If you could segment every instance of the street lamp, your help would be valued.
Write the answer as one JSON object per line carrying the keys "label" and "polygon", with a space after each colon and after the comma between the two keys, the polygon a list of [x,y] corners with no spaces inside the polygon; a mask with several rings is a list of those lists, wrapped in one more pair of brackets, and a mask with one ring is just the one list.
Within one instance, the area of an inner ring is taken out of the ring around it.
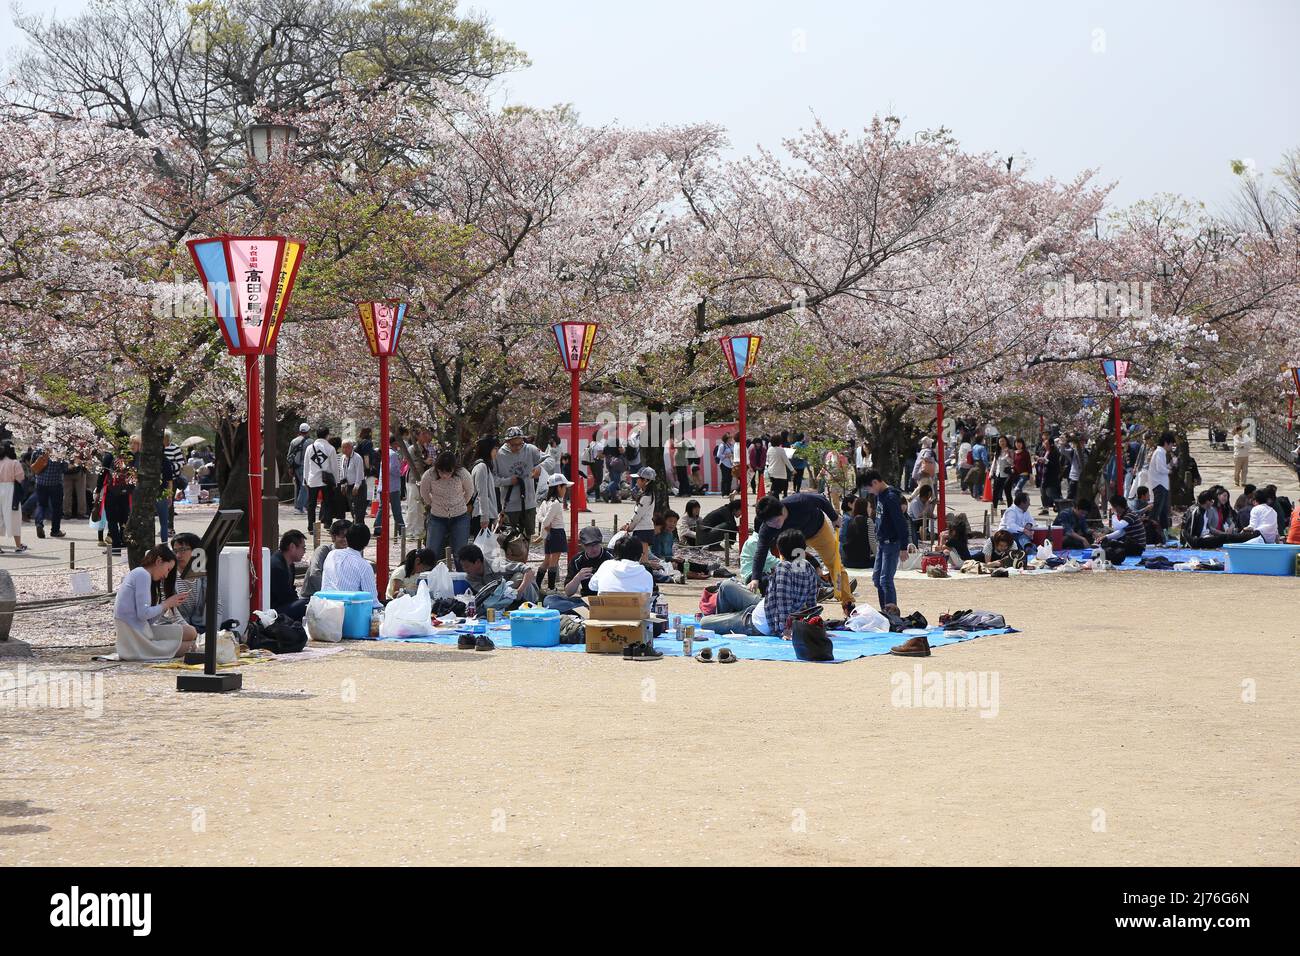
{"label": "street lamp", "polygon": [[377,577],[379,581],[387,581],[389,565],[389,501],[388,486],[390,479],[389,454],[389,358],[396,354],[408,304],[393,300],[358,302],[357,308],[370,351],[379,360],[380,446],[380,464],[378,489],[379,503],[377,553]]}
{"label": "street lamp", "polygon": [[296,126],[286,124],[266,123],[256,123],[249,126],[246,131],[246,143],[250,155],[255,162],[264,163],[285,158],[290,148],[297,139],[299,131]]}
{"label": "street lamp", "polygon": [[[572,321],[556,324],[552,328],[564,367],[571,375],[571,423],[569,436],[570,480],[575,490],[580,483],[579,424],[580,409],[579,382],[580,373],[586,371],[599,327],[598,323]],[[578,536],[579,506],[577,501],[570,501],[570,529],[568,549],[570,561],[576,556],[578,549]]]}
{"label": "street lamp", "polygon": [[[300,132],[296,126],[272,123],[254,123],[245,130],[245,138],[249,155],[254,164],[263,165],[273,161],[284,161]],[[279,531],[278,520],[279,497],[278,448],[276,429],[272,427],[266,433],[263,448],[263,467],[265,495],[262,500],[262,522],[272,540],[278,540]],[[278,421],[278,363],[273,343],[264,354],[264,392],[263,405],[267,419],[273,423]]]}
{"label": "street lamp", "polygon": [[719,341],[730,373],[738,385],[738,441],[739,451],[735,462],[741,497],[741,510],[738,540],[741,548],[749,535],[748,519],[748,496],[745,470],[747,463],[747,409],[746,380],[756,361],[762,337],[757,335],[739,335],[719,338]]}
{"label": "street lamp", "polygon": [[282,236],[220,236],[211,238],[190,240],[187,245],[218,320],[219,329],[231,354],[244,356],[245,364],[248,425],[249,528],[250,582],[250,613],[260,609],[261,553],[263,536],[262,487],[262,415],[258,357],[273,352],[278,333],[296,278],[305,245]]}

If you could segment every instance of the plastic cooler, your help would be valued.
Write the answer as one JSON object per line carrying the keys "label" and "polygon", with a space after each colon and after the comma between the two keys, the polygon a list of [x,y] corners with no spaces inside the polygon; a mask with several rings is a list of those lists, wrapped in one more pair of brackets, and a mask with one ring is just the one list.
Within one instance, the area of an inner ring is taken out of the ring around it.
{"label": "plastic cooler", "polygon": [[458,596],[469,591],[469,584],[466,572],[451,572],[450,576],[453,586],[453,591],[454,595]]}
{"label": "plastic cooler", "polygon": [[560,612],[555,609],[539,608],[519,608],[510,612],[509,621],[512,647],[546,647],[557,646],[560,642]]}
{"label": "plastic cooler", "polygon": [[1245,544],[1225,544],[1226,559],[1225,568],[1228,573],[1276,576],[1294,576],[1297,572],[1297,555],[1300,555],[1300,545],[1282,543],[1274,544]]}
{"label": "plastic cooler", "polygon": [[371,635],[371,619],[374,603],[370,594],[365,592],[318,591],[314,596],[343,603],[345,608],[342,636],[348,639],[369,639]]}
{"label": "plastic cooler", "polygon": [[1039,546],[1045,541],[1050,540],[1054,551],[1061,551],[1064,547],[1064,527],[1053,526],[1049,528],[1035,528],[1032,532],[1032,541],[1035,546]]}

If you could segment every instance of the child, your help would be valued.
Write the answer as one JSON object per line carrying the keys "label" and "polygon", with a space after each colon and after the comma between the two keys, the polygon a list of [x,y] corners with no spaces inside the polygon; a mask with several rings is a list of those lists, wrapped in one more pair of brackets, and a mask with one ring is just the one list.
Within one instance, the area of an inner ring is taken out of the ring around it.
{"label": "child", "polygon": [[564,512],[568,486],[573,483],[563,474],[557,473],[548,477],[546,497],[539,505],[537,511],[538,529],[544,540],[544,556],[541,569],[546,578],[546,585],[549,590],[555,590],[557,586],[559,562],[567,553],[567,536],[564,529],[565,519]]}
{"label": "child", "polygon": [[700,523],[701,504],[696,500],[692,499],[685,505],[685,516],[681,522],[680,538],[685,545],[694,545],[696,541],[696,531]]}
{"label": "child", "polygon": [[920,531],[922,526],[933,515],[933,506],[932,502],[933,492],[932,486],[928,484],[921,484],[909,502],[907,511],[910,527],[911,543],[920,546]]}
{"label": "child", "polygon": [[648,554],[654,535],[653,517],[654,495],[649,486],[656,477],[655,469],[644,466],[637,474],[635,495],[638,505],[630,521],[621,528],[643,543],[643,561]]}

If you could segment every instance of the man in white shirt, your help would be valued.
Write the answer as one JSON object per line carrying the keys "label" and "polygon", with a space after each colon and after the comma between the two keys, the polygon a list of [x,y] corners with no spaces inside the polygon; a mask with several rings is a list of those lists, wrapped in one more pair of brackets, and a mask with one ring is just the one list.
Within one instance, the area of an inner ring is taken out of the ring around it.
{"label": "man in white shirt", "polygon": [[374,569],[363,554],[371,538],[370,529],[363,524],[353,524],[346,532],[347,548],[331,551],[324,561],[321,590],[328,592],[366,592],[370,594],[375,604],[379,604]]}
{"label": "man in white shirt", "polygon": [[339,479],[339,457],[329,439],[330,428],[323,426],[317,430],[317,438],[305,449],[304,462],[306,476],[308,528],[313,528],[316,522],[317,501],[323,498],[325,503],[322,507],[321,522],[327,524],[338,515],[332,515],[330,508],[330,500]]}
{"label": "man in white shirt", "polygon": [[356,453],[352,442],[344,441],[341,447],[341,473],[340,478],[341,490],[348,500],[354,522],[364,522],[366,518],[366,508],[368,501],[364,458]]}
{"label": "man in white shirt", "polygon": [[1160,435],[1157,447],[1151,457],[1148,467],[1148,484],[1152,491],[1153,503],[1150,514],[1151,519],[1160,529],[1162,533],[1168,530],[1171,524],[1170,513],[1170,469],[1176,466],[1176,459],[1172,459],[1172,451],[1175,445],[1175,437],[1172,432],[1166,431]]}
{"label": "man in white shirt", "polygon": [[1028,549],[1032,543],[1032,532],[1035,528],[1035,524],[1029,510],[1030,499],[1028,493],[1022,491],[1014,497],[1014,505],[1005,511],[1001,520],[1000,528],[1009,531],[1022,549]]}
{"label": "man in white shirt", "polygon": [[651,593],[654,588],[654,581],[648,569],[641,563],[642,547],[641,542],[628,535],[615,546],[613,559],[603,561],[590,578],[589,586],[594,593]]}
{"label": "man in white shirt", "polygon": [[1250,528],[1258,533],[1264,542],[1270,544],[1278,543],[1278,523],[1277,512],[1273,505],[1273,495],[1266,487],[1255,490],[1254,497],[1255,503],[1250,512]]}

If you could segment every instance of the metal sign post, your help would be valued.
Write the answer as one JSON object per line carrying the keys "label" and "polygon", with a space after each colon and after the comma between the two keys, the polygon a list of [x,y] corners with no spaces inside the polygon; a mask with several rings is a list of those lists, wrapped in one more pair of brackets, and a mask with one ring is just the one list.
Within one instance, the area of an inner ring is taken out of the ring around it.
{"label": "metal sign post", "polygon": [[[187,579],[206,577],[205,649],[202,659],[204,670],[202,674],[183,673],[177,677],[177,691],[221,693],[239,690],[242,686],[242,674],[235,672],[218,673],[216,665],[216,647],[218,630],[217,609],[219,582],[219,564],[221,551],[235,531],[243,517],[242,511],[224,510],[218,512],[204,533],[200,546],[194,552],[184,574]],[[186,663],[198,663],[191,660],[192,655],[186,655]]]}

